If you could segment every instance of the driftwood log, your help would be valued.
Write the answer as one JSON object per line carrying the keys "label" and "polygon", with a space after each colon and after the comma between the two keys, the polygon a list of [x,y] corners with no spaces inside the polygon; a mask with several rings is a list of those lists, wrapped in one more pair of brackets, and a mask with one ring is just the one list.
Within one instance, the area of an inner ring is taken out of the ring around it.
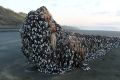
{"label": "driftwood log", "polygon": [[83,65],[83,61],[88,60],[91,58],[93,59],[98,57],[99,56],[103,55],[116,45],[118,46],[119,44],[120,39],[116,38],[106,37],[104,36],[82,35],[78,33],[69,32],[62,29],[62,27],[58,24],[56,22],[52,17],[46,7],[43,6],[41,7],[35,11],[30,11],[27,16],[21,29],[22,48],[22,51],[30,63],[34,64],[35,67],[36,65],[37,70],[46,73],[50,73],[50,74],[54,73],[59,74],[63,72],[71,70],[77,67],[77,68],[81,68]]}

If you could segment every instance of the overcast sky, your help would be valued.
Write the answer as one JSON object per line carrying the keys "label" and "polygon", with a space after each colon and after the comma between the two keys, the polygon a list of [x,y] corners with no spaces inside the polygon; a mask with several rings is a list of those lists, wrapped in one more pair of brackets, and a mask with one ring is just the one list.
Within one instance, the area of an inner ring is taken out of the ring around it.
{"label": "overcast sky", "polygon": [[31,10],[35,10],[41,6],[43,6],[43,5],[47,7],[55,20],[59,23],[63,25],[77,26],[78,27],[81,29],[83,29],[106,30],[120,31],[120,0],[0,0],[0,5],[6,8],[8,8],[13,10],[17,12],[23,12],[27,13]]}

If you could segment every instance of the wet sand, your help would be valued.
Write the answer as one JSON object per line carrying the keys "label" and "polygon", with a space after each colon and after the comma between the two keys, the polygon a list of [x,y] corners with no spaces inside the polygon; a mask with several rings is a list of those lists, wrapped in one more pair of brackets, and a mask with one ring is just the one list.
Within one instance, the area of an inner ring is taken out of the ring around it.
{"label": "wet sand", "polygon": [[120,48],[114,49],[112,50],[107,54],[103,57],[102,58],[90,61],[89,64],[91,68],[91,70],[87,71],[83,71],[79,69],[76,69],[66,73],[59,75],[50,75],[42,73],[36,71],[32,72],[30,72],[26,70],[27,66],[27,61],[26,59],[20,50],[21,44],[20,40],[20,36],[19,32],[0,32],[0,65],[0,80],[120,80]]}

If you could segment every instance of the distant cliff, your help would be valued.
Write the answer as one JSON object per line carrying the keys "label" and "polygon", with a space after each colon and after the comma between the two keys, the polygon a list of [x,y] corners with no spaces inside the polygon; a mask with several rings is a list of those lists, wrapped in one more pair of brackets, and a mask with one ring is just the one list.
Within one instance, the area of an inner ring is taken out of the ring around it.
{"label": "distant cliff", "polygon": [[27,14],[20,12],[21,13],[17,13],[9,9],[3,8],[5,7],[0,6],[0,28],[17,28],[15,27],[21,24],[22,24],[23,21],[26,15]]}

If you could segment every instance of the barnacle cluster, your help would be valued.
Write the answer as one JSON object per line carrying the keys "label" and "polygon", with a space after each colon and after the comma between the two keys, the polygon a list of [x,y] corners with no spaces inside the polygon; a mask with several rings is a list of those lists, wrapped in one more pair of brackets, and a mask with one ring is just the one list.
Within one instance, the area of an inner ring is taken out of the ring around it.
{"label": "barnacle cluster", "polygon": [[81,68],[79,67],[83,66],[83,61],[88,60],[94,57],[96,57],[96,53],[101,56],[102,54],[106,53],[109,49],[110,47],[110,50],[112,46],[119,45],[120,39],[116,38],[107,37],[95,36],[86,35],[82,35],[78,33],[69,32],[62,29],[62,27],[58,24],[56,22],[48,11],[46,7],[43,6],[41,7],[35,11],[30,11],[27,16],[21,29],[22,48],[22,51],[30,63],[34,64],[36,67],[38,71],[51,74],[59,74],[73,69],[77,67],[77,68]]}

